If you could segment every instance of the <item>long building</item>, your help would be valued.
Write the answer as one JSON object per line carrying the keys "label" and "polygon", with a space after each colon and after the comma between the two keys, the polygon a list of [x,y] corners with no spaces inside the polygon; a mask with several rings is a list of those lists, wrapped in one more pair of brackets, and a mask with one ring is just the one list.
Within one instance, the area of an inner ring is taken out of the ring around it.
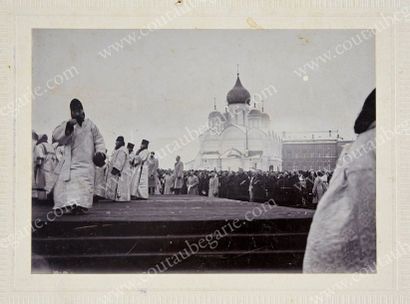
{"label": "long building", "polygon": [[289,133],[283,132],[282,137],[282,170],[323,170],[334,170],[338,158],[345,145],[350,144],[353,140],[345,140],[339,136],[338,131],[328,130],[330,131],[300,132]]}

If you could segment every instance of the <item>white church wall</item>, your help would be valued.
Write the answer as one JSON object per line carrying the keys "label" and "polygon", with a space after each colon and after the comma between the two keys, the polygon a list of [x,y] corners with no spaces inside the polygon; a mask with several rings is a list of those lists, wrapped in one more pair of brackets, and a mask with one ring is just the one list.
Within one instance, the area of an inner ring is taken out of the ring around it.
{"label": "white church wall", "polygon": [[243,152],[245,151],[246,140],[246,136],[244,132],[237,127],[233,126],[230,126],[226,128],[222,134],[219,144],[219,150],[220,154],[222,154],[227,151],[231,149],[236,149]]}

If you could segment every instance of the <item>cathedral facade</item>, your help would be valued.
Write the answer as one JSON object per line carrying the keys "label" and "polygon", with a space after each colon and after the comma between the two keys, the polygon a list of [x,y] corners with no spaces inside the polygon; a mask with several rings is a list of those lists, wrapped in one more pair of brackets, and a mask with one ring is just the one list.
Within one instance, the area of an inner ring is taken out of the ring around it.
{"label": "cathedral facade", "polygon": [[196,158],[186,164],[188,169],[231,170],[235,171],[241,168],[245,170],[257,169],[278,171],[282,169],[282,147],[281,138],[271,130],[271,120],[269,115],[264,112],[264,108],[258,109],[255,103],[252,102],[250,92],[242,86],[238,72],[236,82],[234,86],[228,93],[226,98],[227,104],[224,112],[217,111],[215,103],[214,109],[208,116],[208,128],[206,132],[202,133],[199,138],[200,144],[200,148]]}

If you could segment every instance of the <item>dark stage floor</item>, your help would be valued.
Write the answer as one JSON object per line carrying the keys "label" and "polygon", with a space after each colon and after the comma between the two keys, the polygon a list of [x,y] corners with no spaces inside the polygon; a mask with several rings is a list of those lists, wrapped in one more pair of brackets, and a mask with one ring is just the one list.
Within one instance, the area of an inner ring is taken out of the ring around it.
{"label": "dark stage floor", "polygon": [[[42,227],[34,231],[32,237],[32,273],[62,271],[73,273],[140,273],[181,252],[192,244],[200,244],[201,240],[204,248],[167,270],[167,272],[192,273],[223,272],[300,272],[309,229],[314,210],[276,206],[265,206],[261,204],[217,198],[212,199],[200,196],[153,196],[149,200],[125,202],[99,201],[86,215],[78,216],[69,215],[58,217],[52,221],[47,221],[47,213],[51,211],[51,206],[33,202],[32,220]],[[203,240],[207,235],[213,235],[223,227],[236,221],[239,226],[217,241],[213,239]]]}
{"label": "dark stage floor", "polygon": [[[261,203],[253,203],[220,198],[210,198],[202,196],[180,195],[155,195],[146,200],[142,200],[126,202],[116,202],[105,200],[100,201],[94,205],[87,215],[77,216],[64,216],[55,220],[60,221],[82,221],[86,220],[99,221],[147,221],[148,218],[151,221],[195,221],[222,220],[245,219],[245,214],[257,207],[261,208]],[[268,209],[256,218],[261,219],[289,219],[310,218],[314,215],[314,210],[276,206],[272,206],[272,209]],[[51,206],[39,203],[33,203],[32,217],[33,221],[37,218],[45,219],[47,212],[51,211]],[[258,214],[255,209],[255,214]]]}

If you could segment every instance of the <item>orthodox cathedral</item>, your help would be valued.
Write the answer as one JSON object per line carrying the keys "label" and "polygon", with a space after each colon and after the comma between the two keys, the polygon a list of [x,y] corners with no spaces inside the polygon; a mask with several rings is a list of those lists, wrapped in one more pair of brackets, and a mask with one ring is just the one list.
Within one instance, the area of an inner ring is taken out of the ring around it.
{"label": "orthodox cathedral", "polygon": [[240,167],[245,170],[256,169],[277,171],[282,169],[282,145],[281,138],[270,129],[271,121],[270,116],[264,112],[264,106],[258,109],[255,103],[252,102],[250,93],[241,83],[238,72],[235,85],[228,93],[226,98],[227,104],[224,113],[217,111],[215,103],[213,111],[208,115],[208,130],[199,136],[200,146],[199,152],[194,160],[186,163],[188,169],[229,170],[237,171]]}

